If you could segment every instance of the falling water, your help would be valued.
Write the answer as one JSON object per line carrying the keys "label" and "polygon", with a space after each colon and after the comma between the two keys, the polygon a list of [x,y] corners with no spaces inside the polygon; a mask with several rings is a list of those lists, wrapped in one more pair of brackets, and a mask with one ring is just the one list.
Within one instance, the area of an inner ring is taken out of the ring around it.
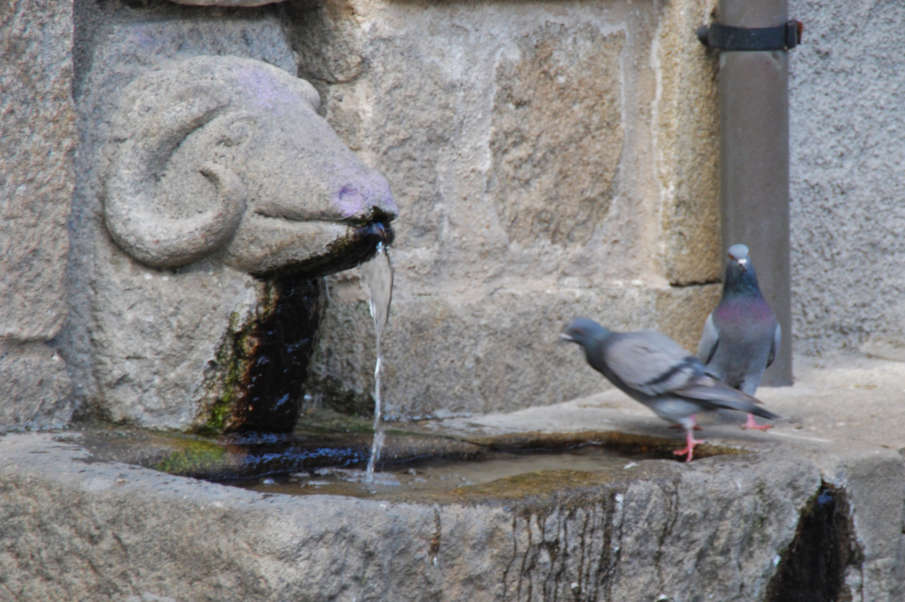
{"label": "falling water", "polygon": [[375,326],[376,349],[374,397],[374,432],[370,456],[366,470],[365,483],[373,483],[375,467],[379,459],[384,437],[383,427],[381,423],[382,404],[381,393],[382,354],[381,349],[381,336],[387,321],[391,302],[393,279],[393,271],[385,245],[381,241],[373,258],[360,266],[363,285],[368,295],[370,313]]}

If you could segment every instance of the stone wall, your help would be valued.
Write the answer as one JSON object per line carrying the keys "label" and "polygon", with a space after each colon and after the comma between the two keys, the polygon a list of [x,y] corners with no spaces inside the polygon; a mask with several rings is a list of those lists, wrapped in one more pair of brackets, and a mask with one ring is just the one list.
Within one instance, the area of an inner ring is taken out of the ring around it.
{"label": "stone wall", "polygon": [[892,359],[905,360],[905,295],[905,272],[901,264],[905,255],[905,206],[902,201],[902,166],[905,161],[905,145],[902,138],[905,108],[900,100],[905,92],[905,61],[899,51],[904,41],[900,25],[905,17],[905,6],[895,2],[841,4],[824,0],[792,0],[789,13],[805,22],[804,43],[790,55],[790,166],[792,266],[792,310],[797,352],[812,354],[862,350]]}
{"label": "stone wall", "polygon": [[[389,178],[400,206],[396,243],[391,253],[397,271],[393,307],[385,342],[385,394],[388,415],[412,416],[505,409],[553,402],[598,390],[605,384],[556,342],[564,322],[577,315],[588,315],[617,328],[659,327],[692,349],[716,294],[720,267],[717,165],[718,124],[714,64],[691,32],[706,19],[712,3],[577,2],[461,5],[441,3],[352,2],[291,8],[301,74],[321,88],[329,121]],[[354,273],[330,278],[331,303],[314,369],[330,390],[343,389],[366,395],[371,388],[374,353],[367,308]]]}
{"label": "stone wall", "polygon": [[0,258],[0,300],[0,380],[4,385],[0,414],[0,424],[43,425],[66,423],[73,412],[67,400],[70,383],[62,359],[47,343],[58,334],[66,315],[65,267],[69,247],[66,226],[73,189],[73,159],[76,146],[75,111],[71,95],[73,22],[71,2],[48,2],[41,0],[17,0],[0,6],[0,137],[4,149],[0,156]]}
{"label": "stone wall", "polygon": [[[291,1],[250,8],[182,7],[165,1],[96,3],[85,0],[59,11],[37,1],[15,2],[0,15],[5,47],[3,113],[4,138],[17,140],[2,173],[8,219],[3,282],[13,302],[4,314],[3,345],[16,348],[0,357],[0,366],[22,390],[4,410],[5,424],[66,422],[77,404],[83,407],[101,396],[91,365],[91,349],[99,344],[90,299],[110,292],[96,284],[97,239],[105,237],[99,211],[98,152],[111,121],[111,100],[137,73],[163,57],[226,53],[262,60],[312,81],[322,95],[322,112],[350,148],[387,176],[400,210],[392,256],[396,269],[395,299],[384,346],[387,414],[398,417],[475,412],[549,403],[598,390],[605,384],[556,341],[561,325],[575,315],[588,315],[617,328],[657,327],[693,348],[705,316],[718,294],[719,258],[715,61],[704,52],[691,32],[708,18],[713,2],[641,3],[628,1],[458,5],[426,2]],[[356,270],[328,278],[329,305],[314,363],[313,398],[354,397],[358,408],[367,408],[373,381],[374,341]],[[74,381],[73,396],[60,359],[46,341],[62,352]],[[68,292],[63,274],[68,261]]]}

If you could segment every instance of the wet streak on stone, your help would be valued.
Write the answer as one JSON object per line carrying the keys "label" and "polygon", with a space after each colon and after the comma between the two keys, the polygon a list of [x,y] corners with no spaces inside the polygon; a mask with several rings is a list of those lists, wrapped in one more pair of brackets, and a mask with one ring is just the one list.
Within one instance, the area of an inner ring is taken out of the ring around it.
{"label": "wet streak on stone", "polygon": [[845,574],[848,567],[859,567],[863,561],[863,553],[857,541],[845,490],[822,481],[819,491],[811,498],[801,514],[794,539],[783,553],[776,572],[768,586],[765,598],[766,602],[829,602],[852,599],[852,593],[845,587]]}
{"label": "wet streak on stone", "polygon": [[268,286],[270,311],[258,322],[252,335],[255,340],[243,379],[245,389],[237,406],[237,412],[242,417],[240,431],[289,432],[294,427],[300,411],[302,393],[323,307],[322,283],[320,278],[309,279],[301,277],[288,276],[274,279]]}
{"label": "wet streak on stone", "polygon": [[281,266],[278,272],[267,271],[255,274],[256,277],[266,280],[308,277],[313,278],[351,269],[370,259],[376,254],[378,242],[388,246],[392,244],[395,234],[389,222],[390,218],[378,210],[374,210],[374,220],[355,228],[349,236],[337,240],[330,244],[324,254],[308,258],[300,262]]}

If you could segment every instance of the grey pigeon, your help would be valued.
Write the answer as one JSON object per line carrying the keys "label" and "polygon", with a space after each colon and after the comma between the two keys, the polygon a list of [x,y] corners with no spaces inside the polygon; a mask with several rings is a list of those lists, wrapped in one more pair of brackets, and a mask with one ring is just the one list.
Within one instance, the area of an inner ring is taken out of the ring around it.
{"label": "grey pigeon", "polygon": [[[698,348],[698,358],[706,364],[708,371],[725,383],[750,395],[754,395],[765,370],[773,361],[781,340],[781,329],[773,312],[760,292],[754,267],[749,257],[749,248],[743,244],[734,244],[728,250],[728,258],[722,296],[717,306],[706,320]],[[759,425],[750,413],[743,428],[766,430],[773,425]]]}
{"label": "grey pigeon", "polygon": [[692,461],[694,447],[701,442],[693,437],[695,414],[704,411],[727,409],[756,414],[765,418],[777,418],[775,414],[759,406],[760,401],[740,391],[727,386],[708,374],[704,365],[672,339],[656,331],[614,332],[587,318],[576,318],[562,331],[561,339],[577,343],[584,349],[587,362],[626,394],[645,405],[661,418],[684,427],[687,447],[675,451],[675,455],[686,455],[685,462]]}

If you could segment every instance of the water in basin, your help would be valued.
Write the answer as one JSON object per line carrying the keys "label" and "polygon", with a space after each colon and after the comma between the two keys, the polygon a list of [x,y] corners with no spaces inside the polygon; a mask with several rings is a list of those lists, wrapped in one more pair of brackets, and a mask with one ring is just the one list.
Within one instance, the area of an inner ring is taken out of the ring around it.
{"label": "water in basin", "polygon": [[243,484],[247,488],[260,492],[299,495],[336,495],[404,501],[445,500],[484,498],[504,499],[538,494],[569,487],[598,484],[622,478],[630,478],[651,469],[641,465],[641,459],[629,457],[597,445],[587,445],[561,452],[543,451],[528,452],[496,451],[477,461],[434,461],[380,471],[366,481],[365,473],[359,470],[328,467],[276,477],[270,477]]}

